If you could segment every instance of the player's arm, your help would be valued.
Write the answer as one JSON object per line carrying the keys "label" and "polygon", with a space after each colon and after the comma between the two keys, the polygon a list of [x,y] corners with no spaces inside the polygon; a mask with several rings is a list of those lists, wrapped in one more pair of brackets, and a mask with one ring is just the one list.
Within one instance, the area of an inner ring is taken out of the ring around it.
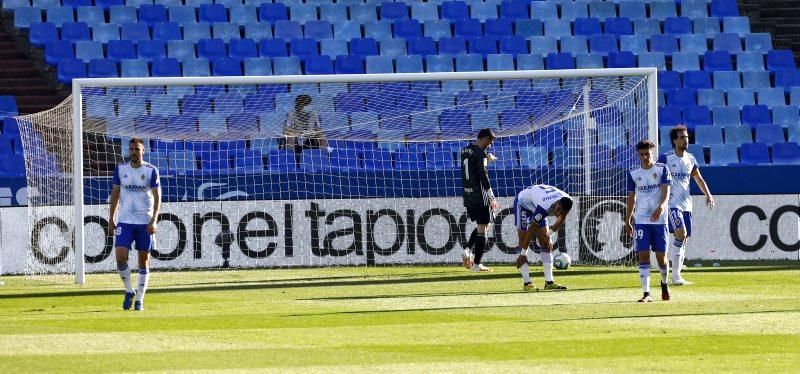
{"label": "player's arm", "polygon": [[633,226],[632,222],[633,214],[635,203],[635,184],[632,177],[630,173],[628,173],[627,184],[627,189],[628,193],[626,201],[625,224],[625,228],[627,232],[630,236],[633,236]]}
{"label": "player's arm", "polygon": [[557,231],[563,224],[564,223],[566,218],[566,214],[562,214],[562,215],[557,216],[555,223],[551,226],[549,227],[548,231],[548,235],[552,234],[552,233]]}
{"label": "player's arm", "polygon": [[705,181],[700,172],[698,167],[695,167],[691,174],[700,189],[706,197],[706,204],[711,208],[715,207],[715,200],[710,191]]}
{"label": "player's arm", "polygon": [[499,206],[499,205],[494,195],[488,175],[487,161],[488,159],[484,156],[480,161],[478,165],[479,171],[479,182],[483,188],[486,192],[491,205],[491,208],[494,212]]}
{"label": "player's arm", "polygon": [[153,174],[151,178],[151,192],[153,196],[153,215],[148,224],[148,228],[147,229],[150,234],[155,234],[157,226],[158,218],[160,213],[161,203],[161,190],[160,179],[157,170],[153,169]]}
{"label": "player's arm", "polygon": [[116,166],[113,173],[112,184],[112,189],[110,199],[110,207],[109,212],[108,227],[109,235],[113,235],[116,228],[115,222],[115,218],[119,203],[120,193],[120,187],[121,183],[119,175],[119,166]]}
{"label": "player's arm", "polygon": [[658,207],[655,209],[650,218],[651,222],[657,222],[662,215],[663,211],[667,209],[667,203],[669,198],[670,192],[670,186],[672,178],[670,173],[666,166],[664,166],[661,182],[661,195]]}

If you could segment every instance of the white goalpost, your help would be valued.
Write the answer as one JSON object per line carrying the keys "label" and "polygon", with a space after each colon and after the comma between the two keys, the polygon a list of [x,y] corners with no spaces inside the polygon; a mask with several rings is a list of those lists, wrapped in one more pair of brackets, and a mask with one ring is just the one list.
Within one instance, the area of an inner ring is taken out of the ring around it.
{"label": "white goalpost", "polygon": [[[163,205],[151,267],[156,270],[203,268],[258,268],[312,266],[456,263],[474,225],[467,220],[461,200],[460,148],[470,143],[481,128],[491,128],[499,136],[489,151],[500,159],[489,166],[490,178],[501,205],[492,230],[487,262],[513,262],[517,239],[510,207],[517,192],[534,183],[552,184],[577,197],[566,227],[559,230],[556,248],[582,264],[625,264],[632,259],[632,245],[623,232],[625,173],[636,161],[633,145],[644,138],[658,143],[656,69],[650,68],[353,75],[74,79],[71,98],[50,111],[17,117],[23,142],[30,195],[26,253],[11,260],[11,267],[30,275],[74,273],[76,283],[85,283],[85,273],[115,270],[112,238],[106,234],[111,176],[114,166],[125,160],[128,140],[141,137],[146,143],[145,159],[160,169]],[[299,118],[322,128],[287,134],[284,128],[288,118]],[[302,110],[296,103],[312,102]]]}

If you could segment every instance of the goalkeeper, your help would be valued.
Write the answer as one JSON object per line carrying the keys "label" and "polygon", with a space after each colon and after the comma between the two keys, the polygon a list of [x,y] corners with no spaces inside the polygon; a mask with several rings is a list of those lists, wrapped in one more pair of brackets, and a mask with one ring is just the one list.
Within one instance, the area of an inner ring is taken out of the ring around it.
{"label": "goalkeeper", "polygon": [[[498,209],[499,205],[493,193],[488,176],[487,165],[488,161],[492,156],[486,152],[496,137],[491,129],[486,128],[479,131],[476,142],[461,149],[461,163],[463,194],[464,205],[469,219],[477,223],[477,227],[472,233],[463,257],[463,264],[474,272],[481,272],[492,271],[481,263],[483,254],[487,249],[487,233],[493,220],[494,212]],[[475,256],[473,260],[470,254],[471,247]]]}

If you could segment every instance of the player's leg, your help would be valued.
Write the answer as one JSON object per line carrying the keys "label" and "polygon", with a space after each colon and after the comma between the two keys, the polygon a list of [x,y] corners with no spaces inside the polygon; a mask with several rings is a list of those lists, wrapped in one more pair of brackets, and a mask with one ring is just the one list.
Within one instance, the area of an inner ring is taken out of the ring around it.
{"label": "player's leg", "polygon": [[[473,262],[472,256],[472,249],[474,245],[477,234],[477,228],[475,228],[470,235],[466,246],[462,255],[462,262],[464,266],[469,270],[472,266]],[[469,217],[469,212],[468,215]]]}
{"label": "player's leg", "polygon": [[477,229],[476,227],[477,233],[473,249],[474,258],[471,271],[476,272],[483,272],[490,271],[492,270],[482,264],[482,258],[484,253],[488,248],[487,233],[490,226],[488,216],[489,216],[488,207],[486,208],[486,219],[481,218],[478,222]]}
{"label": "player's leg", "polygon": [[117,225],[115,232],[115,253],[117,268],[125,289],[125,294],[123,302],[123,309],[128,310],[132,305],[135,294],[131,281],[131,270],[128,263],[128,256],[134,237],[129,225],[121,223]]}
{"label": "player's leg", "polygon": [[686,285],[692,283],[687,281],[681,275],[683,263],[685,258],[686,245],[691,234],[691,212],[681,212],[680,217],[681,229],[676,228],[673,242],[671,248],[672,272],[673,270],[672,281],[674,285]]}
{"label": "player's leg", "polygon": [[668,271],[669,269],[666,257],[667,241],[668,234],[666,225],[650,225],[652,242],[651,243],[652,248],[656,255],[656,259],[659,267],[661,278],[660,287],[661,285],[662,300],[670,300],[670,295],[668,287]]}
{"label": "player's leg", "polygon": [[534,291],[539,290],[533,284],[530,275],[527,253],[528,248],[530,245],[535,229],[525,226],[518,226],[518,237],[521,251],[516,263],[517,266],[523,279],[523,291]]}
{"label": "player's leg", "polygon": [[[553,259],[552,246],[546,248],[539,244],[545,282],[544,289],[547,290],[566,290],[567,287],[554,282],[553,271]],[[538,230],[547,230],[547,219],[545,218],[539,224]]]}
{"label": "player's leg", "polygon": [[650,233],[646,226],[649,225],[636,224],[634,228],[634,235],[636,242],[636,247],[639,262],[638,265],[640,280],[643,292],[643,296],[638,302],[652,302],[652,299],[650,295]]}
{"label": "player's leg", "polygon": [[137,310],[144,310],[143,304],[144,298],[149,282],[149,265],[150,251],[152,248],[152,236],[147,231],[147,225],[137,225],[136,234],[136,249],[138,257],[138,279],[137,296],[134,309]]}

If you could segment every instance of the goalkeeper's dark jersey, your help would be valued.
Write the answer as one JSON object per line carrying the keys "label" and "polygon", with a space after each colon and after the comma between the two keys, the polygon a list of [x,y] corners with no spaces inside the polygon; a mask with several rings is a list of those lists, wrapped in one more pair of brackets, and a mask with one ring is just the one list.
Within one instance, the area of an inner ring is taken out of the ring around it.
{"label": "goalkeeper's dark jersey", "polygon": [[464,207],[490,206],[491,187],[488,176],[487,165],[487,153],[474,143],[461,149],[461,165]]}

